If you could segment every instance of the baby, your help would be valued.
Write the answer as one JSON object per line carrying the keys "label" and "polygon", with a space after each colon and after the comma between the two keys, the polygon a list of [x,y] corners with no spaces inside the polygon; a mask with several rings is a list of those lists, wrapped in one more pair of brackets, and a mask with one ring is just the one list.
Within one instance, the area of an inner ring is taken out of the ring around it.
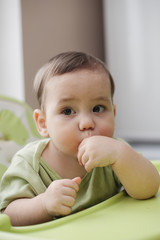
{"label": "baby", "polygon": [[122,186],[130,196],[136,199],[145,199],[150,198],[156,194],[158,190],[160,181],[159,175],[156,169],[151,162],[136,152],[126,143],[114,137],[116,107],[113,102],[114,88],[114,82],[109,72],[103,62],[93,56],[80,52],[66,52],[56,56],[40,69],[36,76],[34,86],[41,108],[34,111],[34,118],[38,131],[43,139],[29,144],[17,153],[14,157],[10,166],[4,175],[1,183],[0,192],[0,208],[2,212],[10,216],[11,221],[13,225],[26,225],[42,223],[85,209],[101,202],[113,196],[119,192]]}

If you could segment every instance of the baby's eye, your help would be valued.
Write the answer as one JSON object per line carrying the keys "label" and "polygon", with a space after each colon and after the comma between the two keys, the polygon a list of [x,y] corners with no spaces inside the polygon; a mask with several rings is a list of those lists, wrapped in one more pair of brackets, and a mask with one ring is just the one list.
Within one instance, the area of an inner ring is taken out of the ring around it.
{"label": "baby's eye", "polygon": [[65,108],[62,112],[62,114],[67,115],[71,115],[75,113],[75,111],[73,109],[69,108]]}
{"label": "baby's eye", "polygon": [[100,106],[102,105],[98,105],[93,108],[93,112],[103,112],[105,108],[106,107]]}

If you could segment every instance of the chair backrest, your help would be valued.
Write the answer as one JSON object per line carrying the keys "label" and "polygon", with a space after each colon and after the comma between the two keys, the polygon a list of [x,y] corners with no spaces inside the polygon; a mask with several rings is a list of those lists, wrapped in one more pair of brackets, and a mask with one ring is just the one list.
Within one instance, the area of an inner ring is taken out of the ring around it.
{"label": "chair backrest", "polygon": [[7,169],[7,167],[0,163],[0,181],[4,173]]}
{"label": "chair backrest", "polygon": [[15,153],[17,151],[29,142],[39,139],[40,137],[37,131],[33,118],[33,111],[29,105],[23,102],[13,98],[11,98],[4,96],[0,96],[0,163],[4,165],[4,166],[8,166],[10,163],[12,157]]}

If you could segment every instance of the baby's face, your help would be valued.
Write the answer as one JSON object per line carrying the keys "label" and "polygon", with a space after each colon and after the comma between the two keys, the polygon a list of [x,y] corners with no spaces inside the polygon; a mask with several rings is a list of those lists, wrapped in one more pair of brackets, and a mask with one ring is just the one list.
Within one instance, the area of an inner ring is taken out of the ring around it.
{"label": "baby's face", "polygon": [[45,110],[46,124],[48,133],[57,149],[62,153],[69,156],[76,157],[78,148],[79,145],[84,138],[96,135],[100,135],[105,136],[112,137],[114,132],[114,119],[115,111],[114,106],[112,103],[110,85],[109,77],[107,75],[104,71],[97,70],[93,71],[89,70],[79,70],[79,71],[68,73],[58,76],[56,76],[47,83],[46,90]]}

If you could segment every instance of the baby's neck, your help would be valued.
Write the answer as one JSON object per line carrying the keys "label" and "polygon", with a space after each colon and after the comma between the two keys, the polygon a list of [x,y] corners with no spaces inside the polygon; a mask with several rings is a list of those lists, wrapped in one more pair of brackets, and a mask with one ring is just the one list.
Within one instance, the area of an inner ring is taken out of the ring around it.
{"label": "baby's neck", "polygon": [[45,149],[42,154],[42,157],[47,163],[60,177],[65,178],[72,179],[76,177],[80,177],[82,178],[86,175],[86,171],[83,166],[80,166],[78,161],[77,158],[67,156],[57,150],[55,146],[50,142]]}

